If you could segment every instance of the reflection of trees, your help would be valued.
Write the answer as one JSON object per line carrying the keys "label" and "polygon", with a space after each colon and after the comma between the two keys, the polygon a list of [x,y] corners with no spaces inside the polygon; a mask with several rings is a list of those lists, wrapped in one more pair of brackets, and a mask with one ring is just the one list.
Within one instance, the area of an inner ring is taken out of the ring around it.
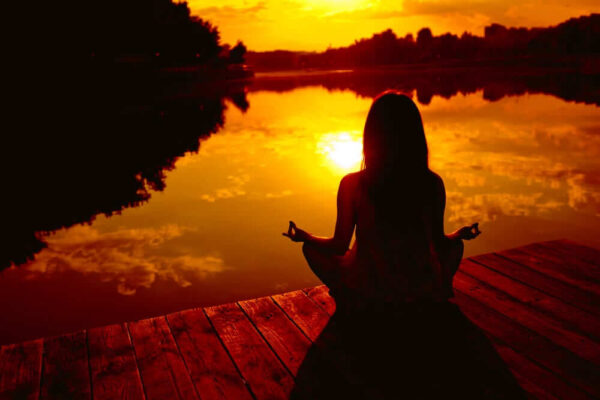
{"label": "reflection of trees", "polygon": [[187,152],[198,151],[200,139],[208,137],[223,125],[226,97],[243,110],[249,107],[243,88],[230,85],[193,87],[184,83],[162,81],[149,73],[109,73],[104,69],[100,71],[79,71],[77,79],[62,87],[63,93],[51,103],[32,102],[29,109],[22,113],[26,119],[24,129],[2,146],[0,151],[8,176],[2,187],[9,204],[5,210],[4,227],[9,234],[0,250],[0,268],[8,266],[11,261],[19,264],[30,258],[45,245],[41,233],[91,220],[99,213],[109,215],[148,200],[152,190],[162,190],[165,186],[165,172],[173,168],[176,160]]}
{"label": "reflection of trees", "polygon": [[419,70],[415,69],[381,69],[297,75],[290,77],[265,76],[254,80],[249,87],[251,91],[267,90],[281,92],[289,91],[299,87],[310,86],[322,86],[329,90],[351,90],[363,97],[373,97],[385,90],[392,88],[408,93],[416,92],[418,101],[422,104],[429,104],[433,96],[437,95],[445,98],[449,98],[460,93],[465,94],[483,90],[485,99],[493,102],[507,96],[540,93],[554,95],[565,100],[600,105],[600,81],[597,75],[576,74],[571,71],[554,71],[518,68],[511,69],[488,67],[476,69],[462,68]]}
{"label": "reflection of trees", "polygon": [[[165,171],[172,169],[177,158],[186,152],[198,150],[199,139],[217,131],[223,123],[224,99],[228,98],[244,112],[249,106],[243,88],[229,82],[218,87],[209,82],[227,77],[227,64],[243,62],[245,47],[241,42],[226,56],[217,27],[192,15],[186,2],[167,0],[110,0],[101,2],[79,2],[76,7],[63,3],[53,3],[41,23],[32,27],[30,20],[21,23],[31,29],[36,42],[20,43],[22,55],[6,58],[18,64],[18,73],[11,77],[15,84],[15,93],[8,96],[12,108],[8,113],[14,127],[0,148],[1,165],[8,176],[3,182],[7,203],[4,231],[11,232],[0,248],[0,269],[11,264],[24,262],[45,245],[39,232],[46,232],[90,220],[98,213],[110,214],[147,200],[151,190],[163,190]],[[192,75],[194,84],[184,81]]]}

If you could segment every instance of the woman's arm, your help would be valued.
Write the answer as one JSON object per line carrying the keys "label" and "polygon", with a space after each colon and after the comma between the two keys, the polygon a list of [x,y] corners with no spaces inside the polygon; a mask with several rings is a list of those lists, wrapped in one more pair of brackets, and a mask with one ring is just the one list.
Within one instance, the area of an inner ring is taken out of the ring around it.
{"label": "woman's arm", "polygon": [[348,249],[352,236],[356,222],[356,216],[355,203],[353,201],[357,183],[355,175],[346,175],[341,181],[338,191],[337,200],[337,216],[335,229],[333,237],[321,237],[315,236],[301,229],[297,228],[294,222],[290,221],[288,232],[283,234],[294,241],[310,243],[319,249],[328,252],[339,255],[343,255]]}

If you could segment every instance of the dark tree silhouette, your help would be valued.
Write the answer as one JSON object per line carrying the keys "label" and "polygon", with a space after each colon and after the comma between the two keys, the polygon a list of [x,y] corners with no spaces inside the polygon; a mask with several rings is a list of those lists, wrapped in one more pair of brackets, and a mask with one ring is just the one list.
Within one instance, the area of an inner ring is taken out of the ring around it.
{"label": "dark tree silhouette", "polygon": [[132,0],[124,2],[116,0],[109,0],[101,3],[86,3],[81,5],[87,16],[85,27],[74,45],[97,57],[113,58],[118,57],[146,61],[159,61],[163,64],[186,63],[205,63],[217,57],[221,49],[219,41],[219,33],[216,27],[197,17],[192,17],[186,2],[174,3],[170,0]]}
{"label": "dark tree silhouette", "polygon": [[162,191],[165,187],[165,173],[173,168],[177,159],[187,153],[198,151],[201,140],[218,131],[224,122],[225,99],[229,99],[244,111],[249,107],[244,87],[237,83],[204,88],[171,82],[167,85],[152,77],[114,74],[109,77],[104,75],[85,81],[86,92],[71,101],[61,100],[60,106],[54,107],[52,119],[40,113],[35,102],[29,110],[29,118],[38,121],[18,136],[11,137],[0,149],[1,162],[4,169],[13,171],[3,182],[3,192],[10,193],[5,202],[7,214],[3,220],[3,227],[9,234],[0,251],[0,269],[27,261],[45,246],[44,237],[57,229],[92,220],[99,214],[111,215],[129,207],[138,205],[150,199],[152,191]]}
{"label": "dark tree silhouette", "polygon": [[337,48],[330,48],[320,53],[285,53],[279,52],[257,53],[249,52],[247,56],[248,64],[258,69],[294,69],[310,67],[315,68],[339,68],[362,67],[391,64],[407,64],[429,62],[481,62],[486,60],[493,61],[498,65],[513,65],[517,64],[533,66],[577,66],[585,64],[598,65],[597,59],[600,55],[600,14],[593,14],[571,19],[556,26],[545,28],[510,28],[497,24],[493,24],[485,28],[485,33],[483,37],[464,32],[460,37],[449,32],[435,37],[429,28],[422,28],[417,34],[416,42],[410,34],[402,38],[398,37],[392,30],[388,29],[369,38],[357,40],[350,46]]}
{"label": "dark tree silhouette", "polygon": [[246,61],[244,57],[247,51],[247,49],[245,45],[240,41],[238,41],[236,45],[229,51],[229,62],[233,64],[242,64]]}
{"label": "dark tree silhouette", "polygon": [[[14,129],[0,148],[0,162],[4,170],[14,171],[3,183],[3,190],[9,193],[3,226],[10,234],[0,250],[0,269],[27,261],[44,246],[44,237],[59,228],[90,221],[98,214],[110,215],[148,200],[152,191],[165,188],[165,174],[184,153],[198,151],[199,140],[216,132],[222,125],[226,97],[245,112],[249,106],[241,83],[225,82],[228,59],[219,59],[222,48],[217,28],[202,19],[191,16],[187,3],[168,0],[108,0],[101,2],[78,2],[76,19],[64,12],[62,2],[47,18],[58,29],[39,29],[44,53],[35,52],[28,75],[17,81],[19,86],[11,111]],[[193,66],[193,85],[176,68]],[[215,76],[222,80],[215,85]]]}
{"label": "dark tree silhouette", "polygon": [[430,45],[433,39],[433,36],[431,31],[430,28],[425,27],[425,28],[420,29],[417,35],[417,44],[422,47],[426,47]]}

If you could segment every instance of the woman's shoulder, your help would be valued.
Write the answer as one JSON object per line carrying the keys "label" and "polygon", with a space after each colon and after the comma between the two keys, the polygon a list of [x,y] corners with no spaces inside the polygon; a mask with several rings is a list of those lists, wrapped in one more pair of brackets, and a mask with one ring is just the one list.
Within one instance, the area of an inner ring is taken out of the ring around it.
{"label": "woman's shoulder", "polygon": [[353,172],[346,175],[341,179],[339,186],[339,193],[345,197],[350,198],[355,205],[360,195],[359,194],[361,187],[360,183],[361,181],[361,175],[362,171],[356,171],[358,172]]}
{"label": "woman's shoulder", "polygon": [[437,199],[436,203],[438,201],[445,202],[446,192],[444,183],[442,178],[438,174],[433,171],[430,171],[431,181],[432,182],[430,187],[433,198]]}
{"label": "woman's shoulder", "polygon": [[350,186],[354,186],[358,184],[360,181],[363,171],[364,170],[359,170],[361,171],[352,172],[345,175],[341,180],[340,185]]}
{"label": "woman's shoulder", "polygon": [[434,188],[439,190],[444,188],[444,183],[442,178],[435,172],[431,170],[429,171],[432,184]]}

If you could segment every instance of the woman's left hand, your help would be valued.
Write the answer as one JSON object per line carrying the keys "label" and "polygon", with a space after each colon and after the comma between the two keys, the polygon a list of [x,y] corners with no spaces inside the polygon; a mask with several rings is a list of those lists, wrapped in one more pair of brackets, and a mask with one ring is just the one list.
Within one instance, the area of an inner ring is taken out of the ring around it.
{"label": "woman's left hand", "polygon": [[464,240],[471,240],[475,238],[481,234],[481,231],[479,230],[478,223],[471,224],[473,225],[463,227],[457,231],[457,237]]}
{"label": "woman's left hand", "polygon": [[296,227],[295,223],[293,221],[289,221],[289,226],[287,234],[286,232],[282,233],[283,236],[289,237],[292,241],[297,242],[303,242],[307,240],[308,236],[308,235],[305,231],[301,229]]}

